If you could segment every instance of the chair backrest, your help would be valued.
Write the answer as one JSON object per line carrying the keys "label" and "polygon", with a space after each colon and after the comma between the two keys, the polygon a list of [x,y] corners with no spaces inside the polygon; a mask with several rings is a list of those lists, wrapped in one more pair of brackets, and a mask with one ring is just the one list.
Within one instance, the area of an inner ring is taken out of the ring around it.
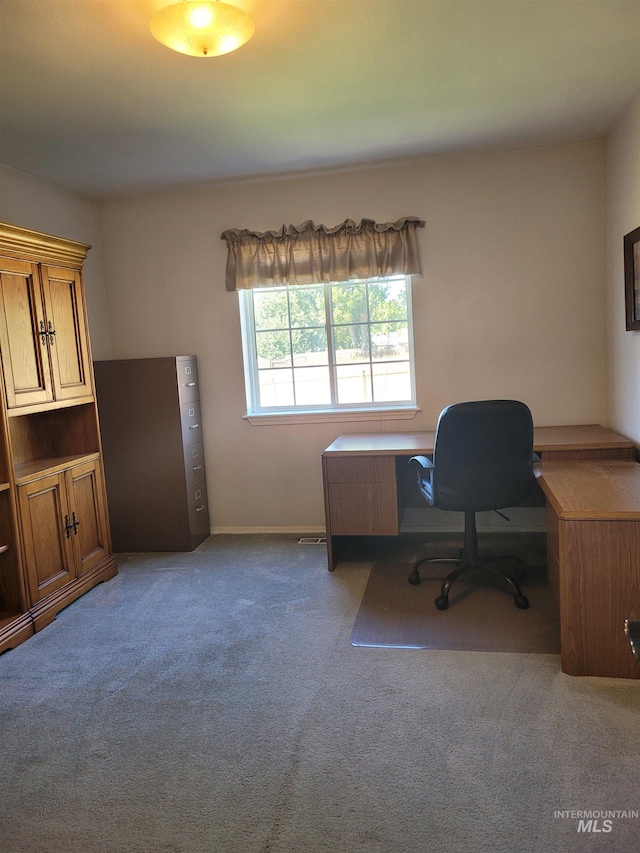
{"label": "chair backrest", "polygon": [[436,430],[432,486],[435,506],[443,509],[463,511],[478,511],[498,509],[516,505],[525,498],[534,484],[533,465],[533,423],[530,409],[522,402],[509,400],[490,400],[460,403],[449,406],[440,414]]}

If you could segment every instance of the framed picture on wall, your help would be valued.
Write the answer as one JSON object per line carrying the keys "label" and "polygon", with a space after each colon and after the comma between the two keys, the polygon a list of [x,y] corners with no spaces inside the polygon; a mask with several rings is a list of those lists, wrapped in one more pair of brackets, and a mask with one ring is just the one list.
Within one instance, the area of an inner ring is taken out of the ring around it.
{"label": "framed picture on wall", "polygon": [[640,331],[640,227],[624,236],[624,261],[625,283],[626,329]]}

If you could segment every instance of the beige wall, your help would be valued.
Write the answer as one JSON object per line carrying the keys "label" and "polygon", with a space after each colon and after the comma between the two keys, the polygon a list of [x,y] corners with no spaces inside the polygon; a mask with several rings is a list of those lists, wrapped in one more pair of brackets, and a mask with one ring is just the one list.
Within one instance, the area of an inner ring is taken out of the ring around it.
{"label": "beige wall", "polygon": [[[374,168],[214,186],[103,203],[99,208],[113,356],[117,358],[195,353],[199,358],[211,518],[215,530],[279,529],[312,531],[323,527],[320,452],[341,432],[419,430],[433,427],[442,406],[455,401],[487,397],[517,397],[530,404],[537,424],[604,421],[604,362],[603,145],[596,142],[510,153],[398,163]],[[253,427],[244,419],[245,402],[237,295],[224,291],[225,246],[219,233],[232,226],[265,229],[309,219],[332,226],[347,218],[391,220],[415,214],[427,221],[420,233],[425,276],[413,285],[418,402],[423,412],[412,421],[375,421]]]}
{"label": "beige wall", "polygon": [[606,142],[605,153],[606,200],[606,302],[607,310],[606,339],[607,343],[606,358],[607,417],[609,425],[630,437],[640,446],[640,332],[625,331],[623,236],[640,226],[640,95],[638,95],[613,129]]}
{"label": "beige wall", "polygon": [[29,229],[88,243],[92,245],[87,258],[84,275],[87,293],[88,316],[94,358],[109,358],[111,351],[107,318],[101,250],[96,205],[94,201],[7,167],[0,164],[0,221]]}

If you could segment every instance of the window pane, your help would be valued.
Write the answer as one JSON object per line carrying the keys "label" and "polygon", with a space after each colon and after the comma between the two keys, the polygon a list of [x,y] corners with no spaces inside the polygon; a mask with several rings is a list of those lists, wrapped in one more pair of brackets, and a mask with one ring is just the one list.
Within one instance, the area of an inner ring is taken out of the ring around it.
{"label": "window pane", "polygon": [[285,329],[289,326],[286,288],[276,290],[266,289],[257,289],[253,291],[255,323],[256,330],[267,329]]}
{"label": "window pane", "polygon": [[310,367],[295,369],[294,374],[296,405],[308,406],[321,405],[327,405],[331,403],[331,392],[328,366],[322,367]]}
{"label": "window pane", "polygon": [[320,286],[307,287],[298,286],[290,288],[289,296],[290,300],[291,328],[320,326],[325,327],[325,306],[324,287]]}
{"label": "window pane", "polygon": [[293,382],[292,369],[282,369],[280,370],[260,370],[258,376],[260,400],[260,404],[263,408],[272,407],[290,407],[294,405]]}
{"label": "window pane", "polygon": [[372,360],[406,360],[409,356],[409,347],[408,326],[407,322],[397,322],[393,323],[381,323],[371,324]]}
{"label": "window pane", "polygon": [[371,369],[369,364],[354,364],[347,366],[337,366],[336,372],[338,403],[343,404],[358,404],[371,402]]}
{"label": "window pane", "polygon": [[316,365],[320,364],[324,365],[328,364],[328,353],[326,329],[322,328],[304,329],[299,329],[293,330],[291,334],[295,365]]}
{"label": "window pane", "polygon": [[366,324],[354,325],[347,326],[334,327],[335,354],[335,360],[337,364],[356,362],[368,362],[370,357],[369,348],[369,326]]}
{"label": "window pane", "polygon": [[358,323],[368,322],[367,290],[365,282],[355,284],[333,285],[331,289],[333,320],[333,324]]}
{"label": "window pane", "polygon": [[371,321],[398,320],[403,320],[407,318],[406,285],[404,279],[381,282],[369,283],[369,306]]}
{"label": "window pane", "polygon": [[374,398],[375,402],[402,401],[411,401],[411,389],[410,366],[408,362],[391,362],[384,364],[373,364],[373,378]]}
{"label": "window pane", "polygon": [[259,368],[270,367],[277,367],[291,364],[290,345],[290,333],[286,331],[268,332],[256,332],[256,348]]}

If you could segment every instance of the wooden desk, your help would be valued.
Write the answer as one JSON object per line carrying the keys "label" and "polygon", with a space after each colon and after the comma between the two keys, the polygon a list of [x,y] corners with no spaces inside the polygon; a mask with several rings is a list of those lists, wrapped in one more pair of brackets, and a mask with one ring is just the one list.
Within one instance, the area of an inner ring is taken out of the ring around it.
{"label": "wooden desk", "polygon": [[547,498],[548,576],[559,607],[560,617],[562,670],[568,674],[636,678],[640,678],[640,662],[635,658],[623,630],[624,619],[640,619],[640,465],[630,461],[596,460],[587,465],[579,461],[542,461],[535,469],[536,476]]}
{"label": "wooden desk", "polygon": [[[624,618],[640,618],[640,570],[640,465],[636,464],[634,442],[599,425],[535,427],[534,448],[542,460],[537,470],[538,481],[547,498],[551,581],[558,597],[561,618],[563,671],[574,674],[640,677],[640,664],[634,659],[623,632]],[[416,433],[388,434],[349,434],[340,436],[322,453],[322,462],[329,571],[334,571],[346,542],[353,536],[399,536],[402,512],[417,492],[407,459],[414,454],[430,455],[433,451],[435,430]],[[597,651],[599,641],[606,636],[602,652]],[[613,467],[604,466],[600,461],[608,459]]]}
{"label": "wooden desk", "polygon": [[[435,430],[417,433],[383,434],[347,434],[339,436],[322,454],[322,461],[329,571],[333,571],[340,557],[344,537],[355,536],[399,535],[402,512],[413,496],[417,497],[413,474],[406,462],[411,455],[433,453]],[[569,459],[580,460],[609,459],[634,460],[634,443],[622,436],[599,425],[535,427],[534,448],[544,461]]]}

